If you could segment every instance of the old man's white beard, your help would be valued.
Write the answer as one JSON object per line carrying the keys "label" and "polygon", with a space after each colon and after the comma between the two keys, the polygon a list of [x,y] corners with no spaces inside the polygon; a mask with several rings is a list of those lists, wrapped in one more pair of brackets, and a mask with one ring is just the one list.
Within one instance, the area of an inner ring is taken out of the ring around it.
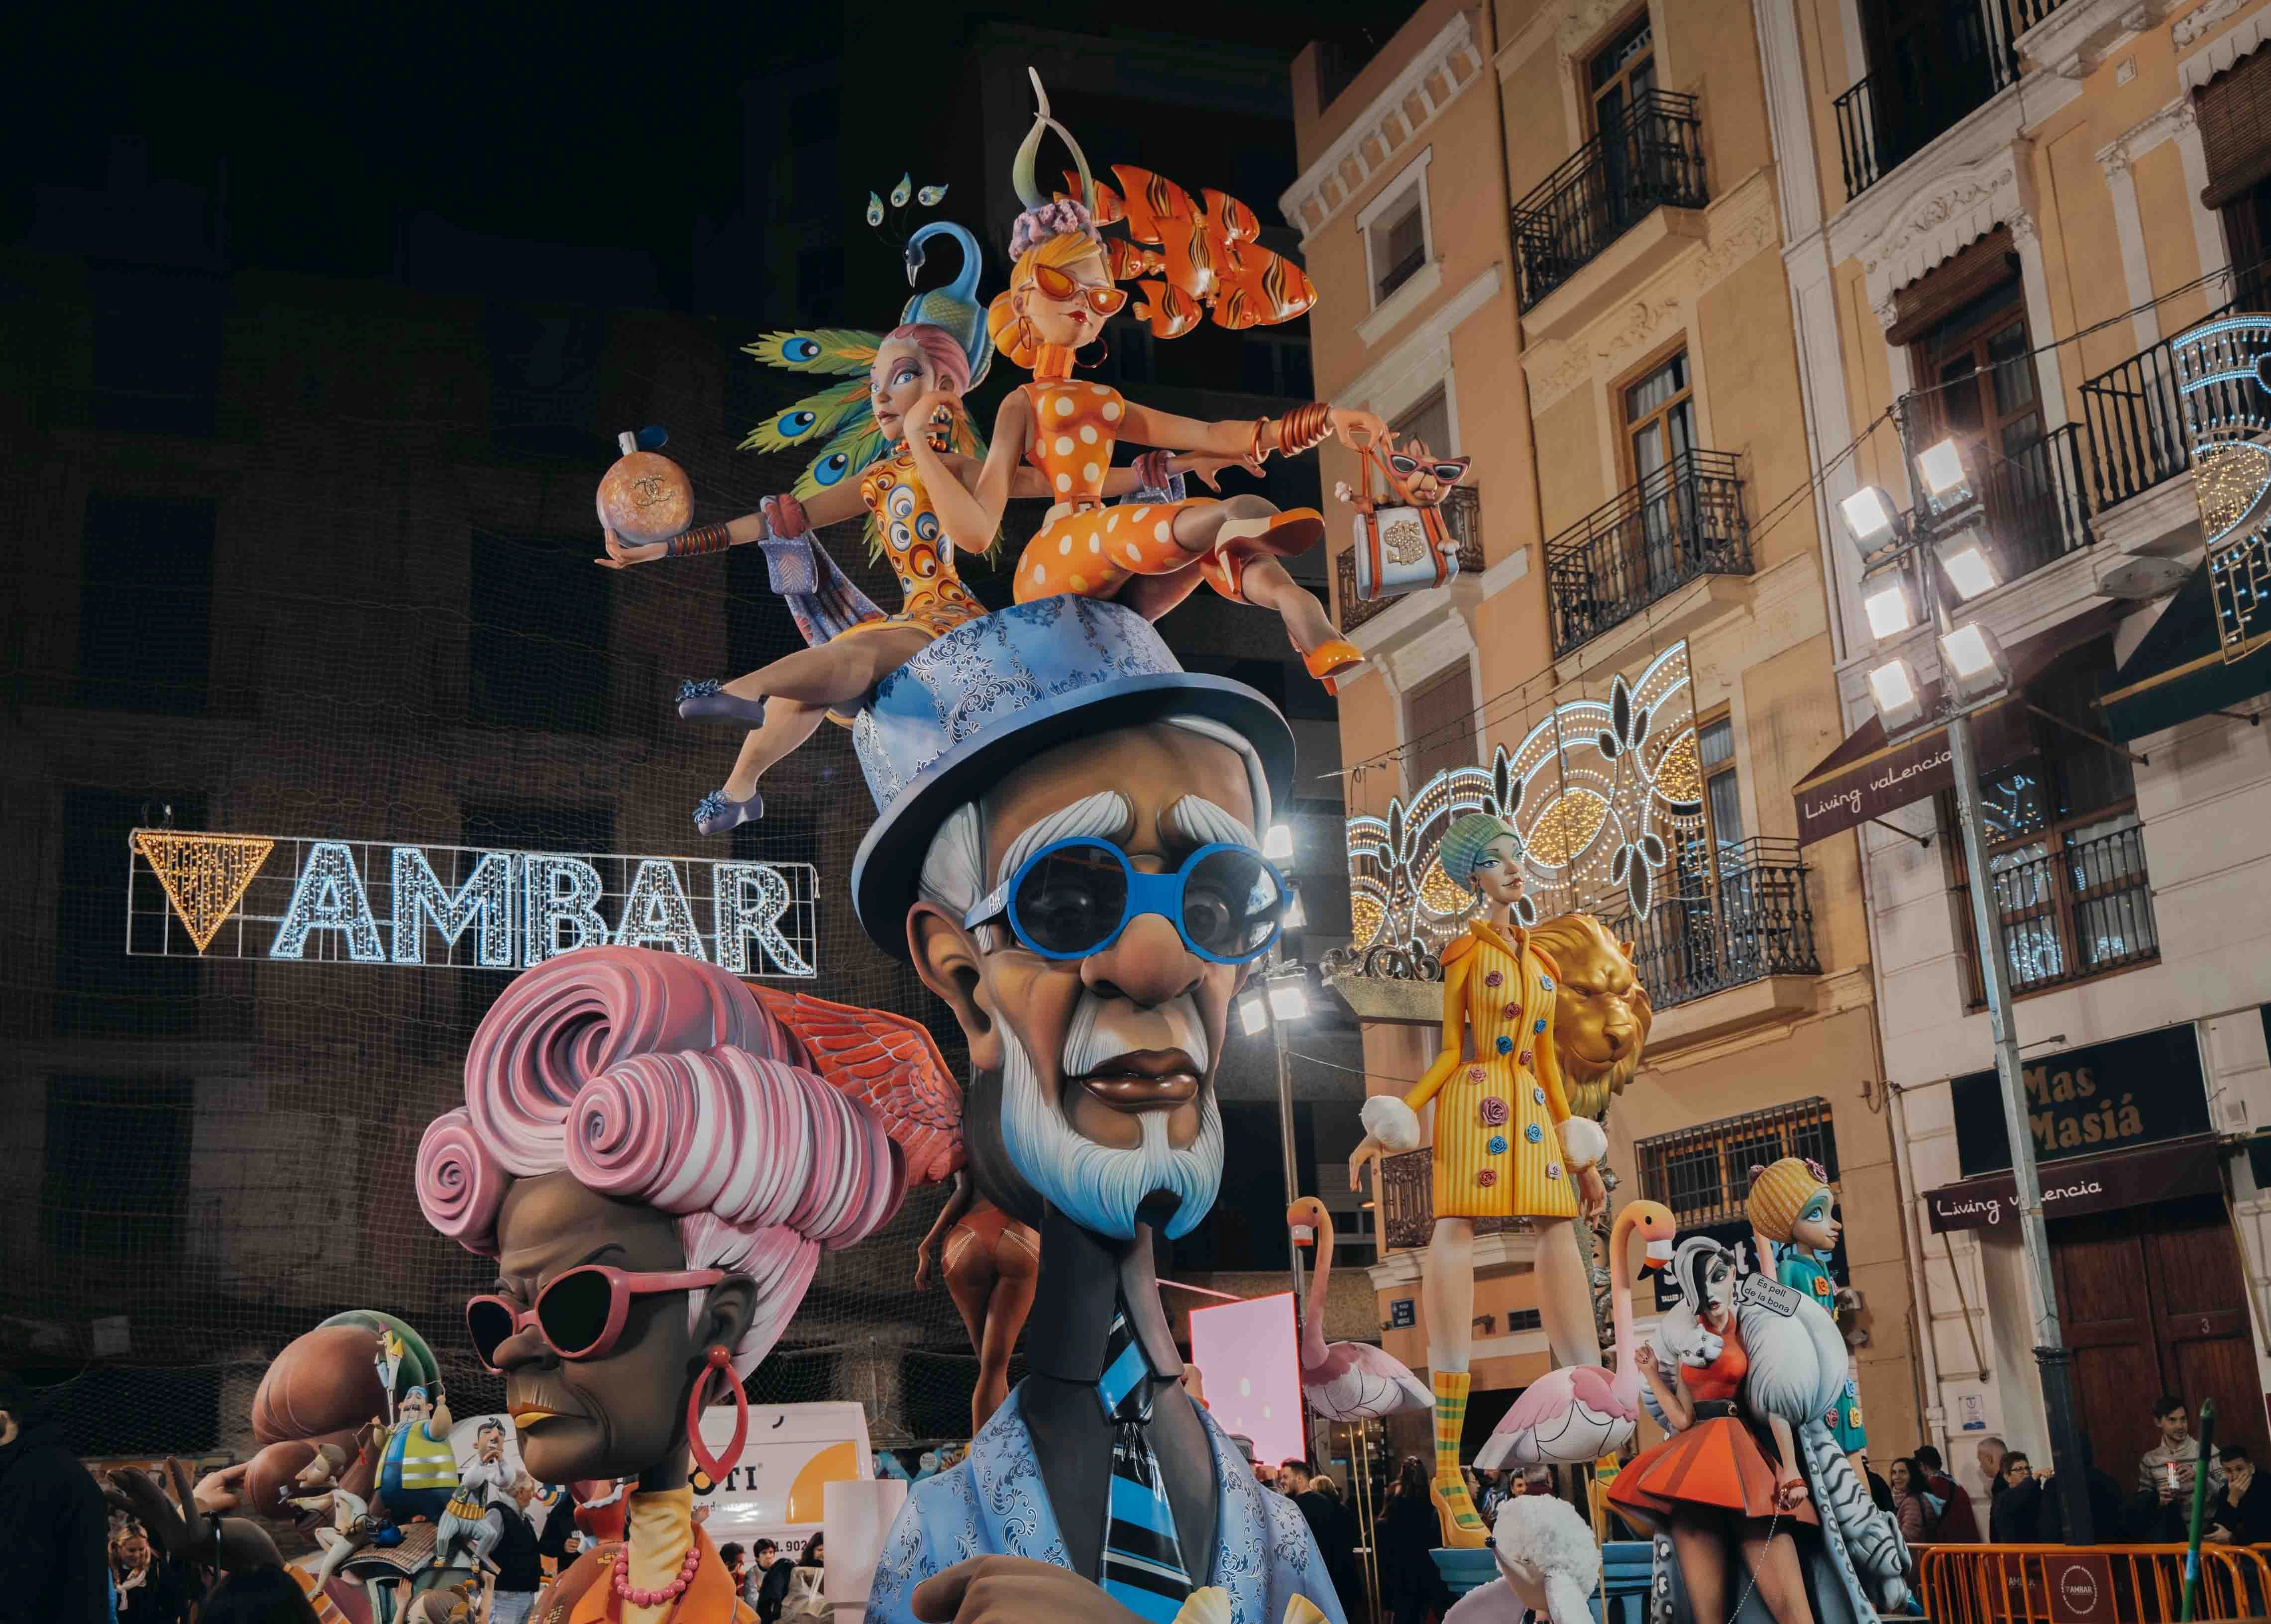
{"label": "old man's white beard", "polygon": [[[1125,1149],[1100,1145],[1076,1132],[1046,1088],[1027,1049],[1005,1022],[1001,1129],[1005,1148],[1018,1174],[1050,1203],[1091,1232],[1121,1240],[1134,1238],[1139,1208],[1158,1191],[1178,1198],[1163,1232],[1171,1241],[1188,1233],[1204,1218],[1218,1192],[1223,1162],[1222,1123],[1210,1084],[1202,1087],[1200,1133],[1189,1146],[1178,1150],[1170,1146],[1165,1110],[1136,1115],[1142,1135],[1140,1146]],[[1084,993],[1067,1037],[1064,1076],[1083,1075],[1099,1062],[1141,1045],[1126,1042],[1123,1021],[1106,1048],[1099,1030],[1105,1001]],[[1208,1071],[1207,1042],[1194,1001],[1187,996],[1147,1014],[1163,1020],[1173,1035],[1152,1047],[1181,1046],[1197,1057],[1203,1076]]]}

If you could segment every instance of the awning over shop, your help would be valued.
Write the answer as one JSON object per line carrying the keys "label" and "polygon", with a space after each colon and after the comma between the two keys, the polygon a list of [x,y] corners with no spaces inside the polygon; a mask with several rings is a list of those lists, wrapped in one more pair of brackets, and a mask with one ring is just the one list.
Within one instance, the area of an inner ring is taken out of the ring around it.
{"label": "awning over shop", "polygon": [[[2041,1165],[2039,1174],[2045,1218],[2063,1218],[2221,1190],[2219,1142],[2212,1133],[2121,1152],[2064,1159]],[[1966,1179],[1925,1192],[1931,1229],[1936,1232],[2016,1226],[2017,1201],[2014,1175],[2007,1170]]]}
{"label": "awning over shop", "polygon": [[2222,646],[2207,562],[2201,562],[2115,674],[2100,701],[2112,738],[2125,741],[2216,711],[2231,708],[2271,690],[2271,626],[2257,632],[2242,645],[2239,658],[2228,660]]}
{"label": "awning over shop", "polygon": [[[1798,783],[1794,790],[1799,844],[1818,841],[1952,787],[1954,776],[1945,725],[1920,729],[1888,741],[1880,720],[1873,715]],[[2014,682],[2008,698],[1974,716],[1974,735],[1982,773],[1992,772],[2027,754],[2033,745],[2023,695],[2023,686],[2060,654],[2112,629],[2111,606],[2099,605],[2008,649]],[[1937,709],[1941,686],[1936,680],[1922,686],[1926,713]]]}

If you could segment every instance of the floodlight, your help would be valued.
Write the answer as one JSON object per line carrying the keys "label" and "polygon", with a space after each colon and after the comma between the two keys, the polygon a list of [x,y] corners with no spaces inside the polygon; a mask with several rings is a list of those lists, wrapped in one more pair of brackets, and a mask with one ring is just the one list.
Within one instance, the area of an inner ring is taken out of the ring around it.
{"label": "floodlight", "polygon": [[1266,1030],[1269,1023],[1269,1011],[1262,994],[1258,990],[1247,992],[1237,1001],[1242,1031],[1248,1036],[1257,1035]]}
{"label": "floodlight", "polygon": [[1880,641],[1903,633],[1916,623],[1908,582],[1902,571],[1890,570],[1863,582],[1865,611],[1873,635]]}
{"label": "floodlight", "polygon": [[1961,601],[1968,601],[1996,585],[1995,571],[1986,549],[1984,530],[1975,525],[1955,532],[1940,540],[1935,548],[1939,562]]}
{"label": "floodlight", "polygon": [[1873,699],[1886,733],[1894,735],[1915,724],[1923,716],[1924,706],[1921,687],[1912,666],[1905,658],[1895,658],[1873,670],[1867,678]]}
{"label": "floodlight", "polygon": [[1291,860],[1294,854],[1292,833],[1288,824],[1278,822],[1271,825],[1265,836],[1263,855],[1273,861]]}
{"label": "floodlight", "polygon": [[1840,501],[1840,512],[1855,547],[1866,557],[1892,538],[1896,525],[1896,511],[1888,494],[1879,486],[1865,486]]}
{"label": "floodlight", "polygon": [[1942,513],[1970,499],[1972,494],[1960,450],[1954,438],[1945,438],[1926,449],[1918,458],[1918,470],[1934,510]]}
{"label": "floodlight", "polygon": [[2007,657],[1992,634],[1978,622],[1967,622],[1940,639],[1944,666],[1957,693],[1968,701],[2010,686],[2010,669]]}
{"label": "floodlight", "polygon": [[1270,1010],[1280,1021],[1304,1020],[1310,1011],[1305,984],[1299,977],[1289,977],[1280,980],[1273,980],[1270,986],[1269,996]]}

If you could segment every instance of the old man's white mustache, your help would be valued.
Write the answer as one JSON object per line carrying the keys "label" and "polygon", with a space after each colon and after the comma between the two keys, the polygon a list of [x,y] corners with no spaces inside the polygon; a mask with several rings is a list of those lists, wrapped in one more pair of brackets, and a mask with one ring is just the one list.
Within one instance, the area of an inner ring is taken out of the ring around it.
{"label": "old man's white mustache", "polygon": [[1106,997],[1084,990],[1076,1005],[1060,1058],[1064,1078],[1084,1077],[1106,1063],[1134,1051],[1181,1049],[1193,1057],[1202,1076],[1208,1071],[1211,1054],[1207,1032],[1194,997],[1187,993],[1147,1009],[1123,997]]}

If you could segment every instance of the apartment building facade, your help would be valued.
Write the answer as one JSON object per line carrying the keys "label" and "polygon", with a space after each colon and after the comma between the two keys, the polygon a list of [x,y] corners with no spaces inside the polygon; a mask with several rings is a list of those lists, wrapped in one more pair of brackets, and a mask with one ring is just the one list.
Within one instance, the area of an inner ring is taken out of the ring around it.
{"label": "apartment building facade", "polygon": [[[2271,744],[2260,724],[2271,664],[2208,557],[2191,442],[2217,416],[2248,432],[2271,399],[2246,375],[2202,391],[2201,322],[2265,308],[2260,216],[2271,150],[2253,111],[2271,85],[2271,9],[2226,0],[2185,4],[2045,0],[1925,7],[1873,0],[1761,0],[1755,8],[1806,434],[1817,468],[1837,692],[1848,739],[1798,785],[1800,836],[1860,837],[1868,939],[1914,1276],[1927,1434],[1967,1463],[1966,1435],[1999,1432],[2021,1448],[2046,1442],[2030,1308],[1946,739],[1928,727],[1888,739],[1870,699],[1869,672],[1898,654],[1931,682],[1942,675],[1931,634],[1871,634],[1860,553],[1833,529],[1840,501],[1867,485],[1910,507],[1904,451],[1952,436],[1984,501],[1995,586],[1962,607],[1999,639],[2012,668],[2011,700],[1979,723],[1984,845],[2050,1222],[2051,1274],[2096,1457],[2121,1479],[2152,1435],[2146,1405],[2162,1390],[2217,1401],[2220,1436],[2263,1449],[2265,1215],[2255,1121],[2270,1107],[2263,899],[2271,894]],[[2244,327],[2223,336],[2252,358],[2262,342]]]}
{"label": "apartment building facade", "polygon": [[[1463,901],[1433,862],[1433,845],[1456,811],[1494,805],[1521,829],[1539,918],[1582,908],[1627,943],[1653,1018],[1638,1069],[1605,1078],[1615,1204],[1643,1194],[1670,1203],[1687,1229],[1739,1235],[1750,1168],[1793,1153],[1822,1161],[1850,1219],[1837,1272],[1862,1293],[1856,1365],[1871,1430],[1902,1450],[1914,1442],[1922,1394],[1910,1347],[1908,1239],[1901,1230],[1858,855],[1850,833],[1799,848],[1791,790],[1844,736],[1822,530],[1799,414],[1804,374],[1758,22],[1743,4],[1441,4],[1422,7],[1358,70],[1314,48],[1294,70],[1301,176],[1282,200],[1322,297],[1311,325],[1320,396],[1374,409],[1437,453],[1472,458],[1447,514],[1462,567],[1445,588],[1362,602],[1350,551],[1336,557],[1336,613],[1372,664],[1339,701],[1351,854],[1352,938],[1328,980],[1364,1020],[1368,1090],[1402,1092],[1438,1051],[1441,944],[1461,927]],[[1531,1237],[1519,1222],[1480,1239],[1471,1443],[1549,1362],[1534,1303]],[[1426,1152],[1379,1168],[1382,1258],[1373,1271],[1386,1345],[1417,1369],[1427,1361],[1419,1263],[1433,1219]],[[1331,448],[1325,480],[1357,481],[1353,457]],[[1334,508],[1332,545],[1349,548],[1350,509]],[[1565,997],[1594,984],[1564,961]]]}

